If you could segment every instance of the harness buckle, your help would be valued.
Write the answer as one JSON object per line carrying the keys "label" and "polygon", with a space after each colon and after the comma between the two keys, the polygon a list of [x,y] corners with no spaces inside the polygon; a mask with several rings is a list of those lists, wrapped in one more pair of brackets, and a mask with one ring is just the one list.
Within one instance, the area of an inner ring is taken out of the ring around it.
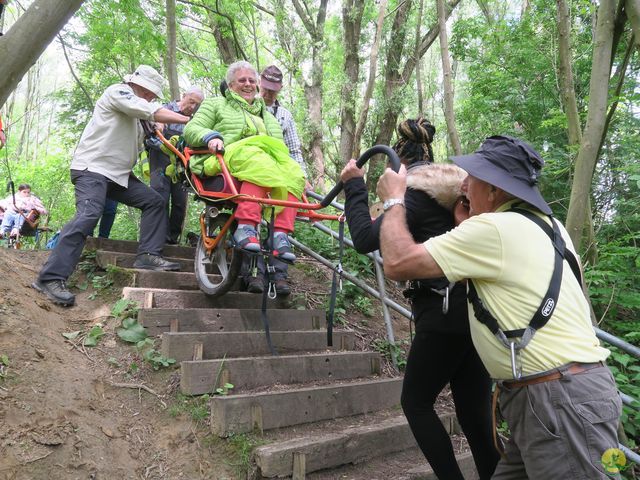
{"label": "harness buckle", "polygon": [[268,298],[272,299],[272,300],[276,298],[277,294],[275,286],[275,282],[274,282],[270,280],[268,286]]}
{"label": "harness buckle", "polygon": [[516,348],[516,341],[510,341],[509,344],[512,373],[515,380],[522,378],[522,370],[521,365],[518,365],[518,357],[519,349]]}

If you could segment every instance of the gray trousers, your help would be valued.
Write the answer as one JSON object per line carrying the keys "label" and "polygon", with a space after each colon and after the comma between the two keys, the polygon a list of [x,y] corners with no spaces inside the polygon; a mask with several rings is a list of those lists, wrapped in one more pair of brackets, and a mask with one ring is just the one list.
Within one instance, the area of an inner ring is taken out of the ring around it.
{"label": "gray trousers", "polygon": [[173,183],[170,178],[165,175],[166,168],[170,163],[169,157],[162,152],[152,148],[149,152],[150,182],[150,186],[163,197],[166,207],[167,237],[167,243],[177,243],[181,234],[187,207],[187,200],[188,194],[181,183]]}
{"label": "gray trousers", "polygon": [[161,256],[166,234],[165,205],[161,196],[130,173],[128,189],[116,184],[100,174],[88,171],[71,170],[71,180],[75,187],[76,211],[74,218],[63,227],[57,244],[39,274],[39,281],[66,280],[74,270],[80,258],[87,236],[92,233],[102,215],[107,197],[129,206],[142,209],[138,254],[145,253]]}
{"label": "gray trousers", "polygon": [[601,463],[603,453],[609,449],[618,447],[617,430],[621,407],[621,401],[612,374],[606,366],[601,366],[576,375],[565,374],[561,379],[512,389],[502,387],[499,398],[500,412],[510,428],[511,436],[505,448],[506,459],[500,459],[492,480],[593,480],[619,477],[606,474]]}

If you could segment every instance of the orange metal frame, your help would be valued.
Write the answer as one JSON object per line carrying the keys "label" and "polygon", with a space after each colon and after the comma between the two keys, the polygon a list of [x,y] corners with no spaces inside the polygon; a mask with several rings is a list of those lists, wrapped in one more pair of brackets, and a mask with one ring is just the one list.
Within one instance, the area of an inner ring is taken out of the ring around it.
{"label": "orange metal frame", "polygon": [[[191,180],[198,196],[204,199],[209,199],[217,201],[228,200],[236,203],[247,201],[264,205],[297,208],[297,218],[313,221],[331,220],[338,221],[344,221],[344,217],[340,215],[331,215],[315,212],[323,207],[318,203],[308,203],[307,196],[303,194],[302,202],[295,202],[248,195],[239,193],[224,161],[222,154],[216,153],[223,177],[231,193],[210,191],[205,189],[201,179],[196,175],[191,175]],[[195,154],[210,154],[209,150],[194,150],[188,147],[182,153],[166,139],[158,129],[156,134],[163,144],[179,158],[187,171],[190,157]],[[233,222],[236,215],[232,215],[223,227],[219,235],[212,239],[207,236],[203,216],[200,221],[202,237],[208,252],[215,248],[220,238],[223,238]]]}

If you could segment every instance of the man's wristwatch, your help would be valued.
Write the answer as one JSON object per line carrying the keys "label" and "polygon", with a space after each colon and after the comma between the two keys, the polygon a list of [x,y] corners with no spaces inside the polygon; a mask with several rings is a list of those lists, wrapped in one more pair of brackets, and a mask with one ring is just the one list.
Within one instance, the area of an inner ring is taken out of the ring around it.
{"label": "man's wristwatch", "polygon": [[385,212],[390,208],[395,205],[400,205],[404,206],[404,199],[400,198],[394,198],[386,200],[383,203],[383,211],[386,211]]}

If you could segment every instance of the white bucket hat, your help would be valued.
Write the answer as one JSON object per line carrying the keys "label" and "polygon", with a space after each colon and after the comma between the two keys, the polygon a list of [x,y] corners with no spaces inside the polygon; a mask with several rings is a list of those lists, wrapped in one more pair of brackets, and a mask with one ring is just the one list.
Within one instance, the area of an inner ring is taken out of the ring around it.
{"label": "white bucket hat", "polygon": [[147,65],[140,65],[134,72],[133,74],[125,76],[125,83],[133,83],[147,89],[158,97],[162,97],[162,91],[164,83],[164,78],[153,68]]}

